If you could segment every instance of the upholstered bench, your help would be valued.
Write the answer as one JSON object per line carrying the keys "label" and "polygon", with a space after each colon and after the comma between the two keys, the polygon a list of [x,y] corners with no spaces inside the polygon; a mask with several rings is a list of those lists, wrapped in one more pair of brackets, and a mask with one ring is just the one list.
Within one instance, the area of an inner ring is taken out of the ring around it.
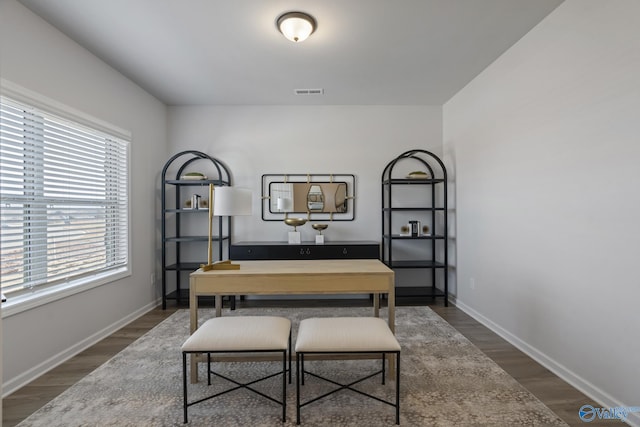
{"label": "upholstered bench", "polygon": [[[291,323],[289,319],[271,316],[228,316],[212,318],[203,323],[182,345],[183,369],[184,424],[188,422],[188,407],[241,388],[245,388],[266,398],[282,406],[282,421],[286,422],[286,393],[287,351],[289,355],[289,382],[291,382]],[[211,354],[220,354],[223,353],[282,353],[282,370],[244,384],[211,370]],[[211,385],[211,373],[234,384],[236,386],[193,402],[188,402],[187,391],[187,354],[207,354],[208,385]],[[278,400],[251,387],[252,384],[274,377],[282,373],[282,400]]]}
{"label": "upholstered bench", "polygon": [[[394,407],[396,411],[396,424],[399,424],[400,404],[400,357],[401,347],[386,322],[382,319],[374,317],[340,317],[336,318],[312,318],[301,320],[299,327],[295,347],[297,367],[296,400],[296,422],[300,425],[300,408],[341,390],[351,390]],[[305,356],[311,354],[380,354],[382,361],[381,369],[365,377],[347,384],[343,384],[308,371],[305,367]],[[391,402],[353,388],[351,386],[382,373],[382,384],[385,384],[385,362],[387,354],[395,354],[396,368],[395,402]],[[340,387],[319,397],[312,398],[301,404],[301,384],[304,385],[305,374],[331,383]]]}

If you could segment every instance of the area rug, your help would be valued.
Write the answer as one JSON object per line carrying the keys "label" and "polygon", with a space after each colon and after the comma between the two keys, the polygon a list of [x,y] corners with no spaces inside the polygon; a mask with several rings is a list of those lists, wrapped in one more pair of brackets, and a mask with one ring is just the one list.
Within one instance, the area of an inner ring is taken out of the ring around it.
{"label": "area rug", "polygon": [[[563,421],[445,321],[427,307],[398,307],[396,311],[396,335],[402,347],[401,366],[401,426],[564,426]],[[182,370],[180,346],[189,335],[189,310],[179,310],[174,314],[21,423],[20,427],[35,426],[182,426]],[[247,390],[239,390],[189,408],[189,426],[295,426],[295,379],[287,391],[287,422],[281,423],[281,407]],[[347,390],[302,408],[302,426],[390,426],[395,424],[394,408]],[[226,309],[222,315],[280,315],[290,318],[295,328],[301,319],[311,317],[371,315],[371,308],[245,308],[232,311]],[[346,382],[380,365],[372,360],[307,361],[305,367]],[[229,376],[252,378],[281,368],[281,362],[218,363],[219,369]],[[393,399],[395,383],[391,381],[382,387],[379,377],[360,384],[360,389],[389,400]],[[229,385],[218,379],[208,388],[206,380],[190,386],[190,398],[204,397]],[[304,386],[304,395],[309,396],[329,390],[333,386],[309,377]],[[281,385],[280,376],[255,386],[278,399]],[[210,308],[199,311],[201,320],[213,316]],[[205,371],[203,364],[200,368],[200,377],[204,379]]]}

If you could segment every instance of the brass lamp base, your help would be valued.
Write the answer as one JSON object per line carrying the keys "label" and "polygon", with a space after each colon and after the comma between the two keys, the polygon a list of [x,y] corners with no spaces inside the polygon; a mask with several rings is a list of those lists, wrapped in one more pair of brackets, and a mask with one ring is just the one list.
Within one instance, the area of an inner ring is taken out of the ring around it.
{"label": "brass lamp base", "polygon": [[240,264],[233,264],[230,259],[224,261],[219,261],[214,263],[208,264],[201,264],[200,267],[203,271],[216,270],[240,270]]}

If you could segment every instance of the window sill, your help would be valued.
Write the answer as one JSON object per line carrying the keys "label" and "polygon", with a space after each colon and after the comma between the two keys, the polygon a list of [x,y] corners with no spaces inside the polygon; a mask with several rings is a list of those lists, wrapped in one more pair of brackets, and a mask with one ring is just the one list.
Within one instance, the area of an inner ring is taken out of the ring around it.
{"label": "window sill", "polygon": [[2,302],[0,312],[3,319],[70,296],[107,284],[131,275],[129,268],[122,268],[120,269],[83,278],[50,288],[37,289],[29,293],[24,293],[16,296],[8,295],[6,302]]}

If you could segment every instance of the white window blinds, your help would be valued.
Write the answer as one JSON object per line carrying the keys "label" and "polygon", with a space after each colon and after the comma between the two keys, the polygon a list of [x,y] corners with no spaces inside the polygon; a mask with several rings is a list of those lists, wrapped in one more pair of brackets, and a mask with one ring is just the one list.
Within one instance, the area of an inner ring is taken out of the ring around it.
{"label": "white window blinds", "polygon": [[54,115],[3,96],[0,101],[0,272],[2,293],[8,296],[41,287],[63,284],[75,279],[127,266],[128,258],[128,141]]}

